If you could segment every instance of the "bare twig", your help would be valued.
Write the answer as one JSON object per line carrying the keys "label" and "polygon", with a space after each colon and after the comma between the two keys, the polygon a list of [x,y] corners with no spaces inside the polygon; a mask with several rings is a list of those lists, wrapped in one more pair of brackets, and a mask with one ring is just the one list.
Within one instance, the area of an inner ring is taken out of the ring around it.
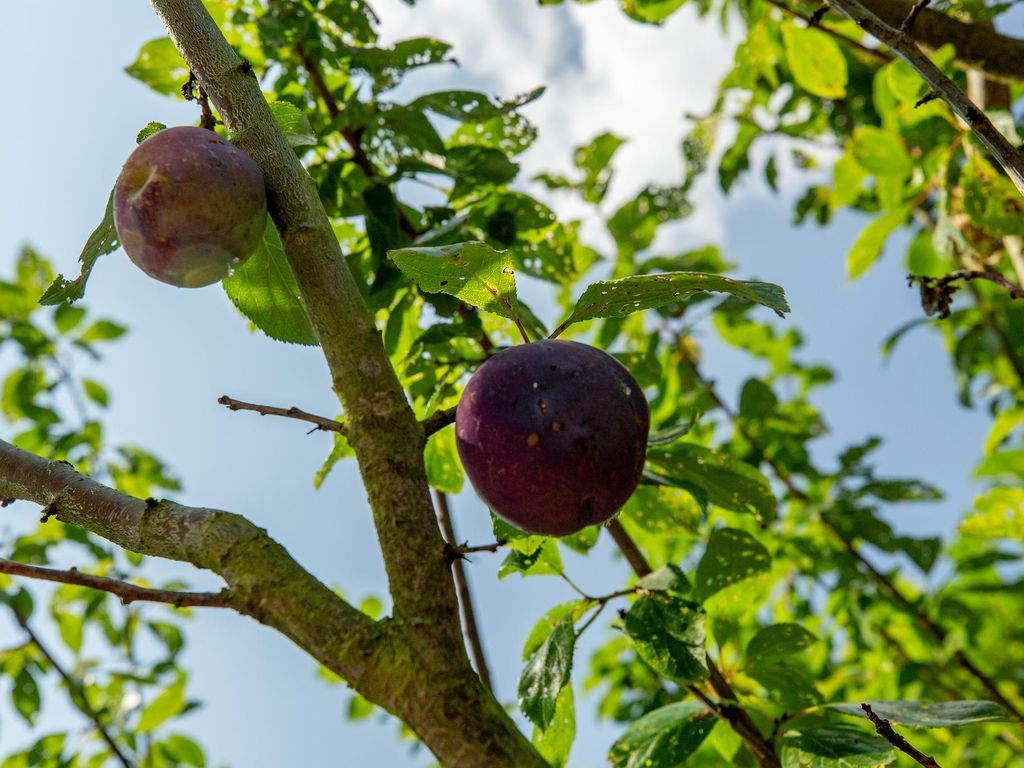
{"label": "bare twig", "polygon": [[12,604],[11,609],[16,621],[26,634],[31,642],[45,658],[63,680],[68,689],[69,695],[74,706],[91,721],[93,727],[107,745],[118,762],[125,768],[135,768],[133,764],[118,745],[104,723],[100,715],[89,702],[82,683],[68,673],[28,624],[27,620]]}
{"label": "bare twig", "polygon": [[909,35],[889,25],[869,10],[857,0],[832,0],[831,5],[902,57],[915,69],[932,90],[940,94],[943,99],[965,122],[1001,165],[1020,192],[1024,195],[1024,155],[1003,136],[984,113],[957,84],[945,75],[917,45]]}
{"label": "bare twig", "polygon": [[428,416],[420,422],[423,427],[426,438],[455,422],[457,407],[450,407],[452,408],[438,410]]}
{"label": "bare twig", "polygon": [[889,721],[881,718],[874,712],[869,704],[863,703],[861,707],[867,717],[874,725],[877,733],[898,749],[909,756],[921,765],[930,768],[942,768],[932,757],[926,755],[915,748],[902,736],[895,732]]}
{"label": "bare twig", "polygon": [[619,520],[615,517],[607,525],[607,529],[634,572],[641,578],[652,573],[652,569],[646,558],[626,531]]}
{"label": "bare twig", "polygon": [[930,4],[931,0],[917,0],[912,7],[907,16],[902,23],[900,27],[901,32],[908,35],[912,34],[913,28],[917,18],[922,11]]}
{"label": "bare twig", "polygon": [[[476,618],[470,589],[461,557],[454,557],[452,561],[452,571],[459,602],[462,612],[465,632],[475,669],[485,687],[493,691],[492,684]],[[447,494],[434,489],[438,515],[447,548],[454,551],[456,536],[448,505]],[[481,551],[488,548],[484,547],[468,551]],[[494,544],[495,549],[500,545]]]}
{"label": "bare twig", "polygon": [[35,566],[0,558],[0,573],[53,582],[82,586],[114,594],[126,605],[138,601],[166,603],[178,607],[232,607],[231,593],[228,589],[216,593],[202,592],[186,592],[146,588],[128,582],[81,572],[74,568],[66,570]]}
{"label": "bare twig", "polygon": [[310,413],[295,407],[284,408],[240,401],[225,395],[218,398],[218,402],[233,411],[243,410],[255,412],[261,415],[272,415],[299,420],[314,424],[316,430],[339,432],[344,433],[346,429],[344,424],[336,420]]}
{"label": "bare twig", "polygon": [[454,557],[461,557],[467,554],[482,552],[497,552],[498,549],[506,544],[504,540],[500,540],[490,544],[468,546],[470,545],[449,545],[448,549]]}
{"label": "bare twig", "polygon": [[953,283],[960,280],[970,281],[975,280],[984,280],[992,282],[1004,288],[1013,299],[1024,298],[1024,290],[999,273],[988,270],[961,269],[939,278],[909,275],[907,280],[912,284],[916,281],[920,286],[922,304],[927,314],[934,314],[941,318],[949,317],[951,309],[952,296],[958,288]]}

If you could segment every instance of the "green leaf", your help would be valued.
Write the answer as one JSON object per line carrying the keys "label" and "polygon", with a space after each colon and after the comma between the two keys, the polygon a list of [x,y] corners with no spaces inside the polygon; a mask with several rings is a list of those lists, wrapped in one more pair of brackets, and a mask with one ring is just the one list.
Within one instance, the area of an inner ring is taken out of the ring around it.
{"label": "green leaf", "polygon": [[194,768],[205,768],[206,762],[203,750],[195,741],[188,737],[180,734],[171,734],[167,738],[155,745],[174,766],[190,766]]}
{"label": "green leaf", "polygon": [[881,177],[890,176],[905,177],[913,167],[913,161],[906,149],[902,139],[898,134],[873,126],[862,126],[855,129],[852,141],[852,149],[854,158],[867,172]]}
{"label": "green leaf", "polygon": [[39,689],[35,679],[27,667],[23,667],[14,678],[11,693],[12,702],[15,709],[29,725],[33,724],[41,706],[41,698]]}
{"label": "green leaf", "polygon": [[347,438],[343,433],[335,432],[333,438],[332,449],[322,465],[317,471],[314,476],[314,488],[319,489],[337,462],[345,458],[353,457],[355,455],[353,450],[348,442]]}
{"label": "green leaf", "polygon": [[84,622],[82,617],[67,611],[54,609],[53,614],[56,621],[61,638],[65,645],[77,655],[82,649]]}
{"label": "green leaf", "polygon": [[734,280],[718,275],[694,272],[677,272],[634,276],[613,280],[596,282],[587,287],[570,315],[559,327],[563,328],[573,323],[596,318],[621,317],[631,313],[675,303],[698,292],[722,292],[771,308],[781,317],[790,310],[782,288],[770,283]]}
{"label": "green leaf", "polygon": [[715,594],[724,588],[767,572],[771,565],[771,556],[766,548],[744,530],[731,528],[720,528],[713,531],[696,573],[696,590],[702,600]]}
{"label": "green leaf", "polygon": [[87,313],[85,309],[62,303],[56,306],[54,313],[54,323],[59,333],[66,334],[79,325]]}
{"label": "green leaf", "polygon": [[314,146],[318,143],[317,137],[305,113],[289,102],[275,101],[269,104],[270,111],[284,134],[289,145],[296,148]]}
{"label": "green leaf", "polygon": [[184,709],[186,704],[185,695],[186,678],[184,674],[180,674],[176,681],[165,689],[143,709],[135,731],[142,733],[150,732],[178,714]]}
{"label": "green leaf", "polygon": [[677,536],[684,533],[696,534],[703,516],[702,505],[691,492],[678,488],[661,485],[645,485],[638,487],[623,509],[622,515],[647,531],[664,535]]}
{"label": "green leaf", "polygon": [[650,591],[668,591],[683,594],[690,592],[691,586],[688,579],[679,567],[673,564],[668,564],[637,580],[636,587]]}
{"label": "green leaf", "polygon": [[827,99],[840,99],[845,96],[848,77],[846,60],[837,42],[823,32],[810,28],[802,28],[790,23],[782,25],[782,36],[786,51],[787,62],[797,85],[812,94]]}
{"label": "green leaf", "polygon": [[763,521],[773,519],[776,513],[777,501],[768,480],[754,468],[727,455],[693,443],[677,443],[669,448],[658,448],[647,451],[647,471],[667,484],[703,493],[712,504],[737,512],[753,514]]}
{"label": "green leaf", "polygon": [[611,161],[615,153],[625,140],[613,134],[605,132],[597,136],[588,144],[577,148],[574,155],[574,164],[584,172],[584,177],[579,186],[583,199],[592,203],[599,203],[604,197],[612,176]]}
{"label": "green leaf", "polygon": [[90,379],[82,379],[82,385],[84,393],[90,400],[105,408],[109,403],[109,395],[106,389],[100,383]]}
{"label": "green leaf", "polygon": [[861,706],[862,702],[868,704],[878,717],[892,722],[910,726],[936,728],[953,727],[986,722],[1011,722],[1015,719],[998,704],[985,700],[963,700],[959,701],[926,702],[910,701],[876,701],[831,703],[824,706],[829,709],[858,717],[867,717]]}
{"label": "green leaf", "polygon": [[124,69],[127,74],[149,86],[153,90],[164,95],[181,95],[181,90],[188,78],[189,72],[188,67],[169,38],[162,37],[148,41],[142,46],[135,61]]}
{"label": "green leaf", "polygon": [[782,768],[876,768],[887,765],[896,759],[896,753],[887,741],[854,728],[833,726],[787,735],[782,741]]}
{"label": "green leaf", "polygon": [[1017,236],[1024,235],[1024,199],[1011,182],[982,157],[978,152],[971,154],[961,176],[963,209],[971,218],[974,224],[994,237]]}
{"label": "green leaf", "polygon": [[847,274],[851,281],[863,275],[880,257],[886,241],[891,233],[905,221],[909,212],[908,208],[899,208],[871,221],[861,232],[858,236],[847,256]]}
{"label": "green leaf", "polygon": [[995,538],[1006,538],[1024,542],[1024,489],[1016,488],[993,488],[975,499],[974,505],[975,511],[964,519],[959,526],[959,530],[962,535],[988,539]]}
{"label": "green leaf", "polygon": [[555,627],[566,617],[572,617],[574,622],[580,618],[587,608],[587,604],[582,601],[575,601],[567,603],[560,604],[553,607],[543,615],[533,627],[524,644],[522,656],[523,660],[529,659],[540,647],[544,641],[548,638]]}
{"label": "green leaf", "polygon": [[86,343],[90,343],[102,341],[110,341],[118,339],[126,333],[128,328],[108,319],[102,319],[95,322],[90,326],[79,336],[78,341]]}
{"label": "green leaf", "polygon": [[667,705],[647,713],[632,723],[612,746],[608,756],[609,762],[614,768],[676,768],[685,764],[685,760],[697,750],[716,724],[716,719],[700,702],[684,701]]}
{"label": "green leaf", "polygon": [[85,287],[97,259],[118,249],[121,244],[114,224],[113,211],[113,189],[108,197],[103,217],[100,223],[88,238],[79,257],[82,266],[79,277],[70,281],[60,274],[39,299],[40,304],[52,305],[75,301],[84,297]]}
{"label": "green leaf", "polygon": [[708,674],[705,658],[705,639],[703,625],[703,612],[698,605],[666,592],[653,592],[642,596],[633,604],[626,615],[624,627],[641,659],[663,677],[681,683],[688,683],[706,678]]}
{"label": "green leaf", "polygon": [[576,733],[574,695],[572,685],[564,685],[556,698],[554,715],[546,730],[535,729],[531,740],[551,768],[565,768]]}
{"label": "green leaf", "polygon": [[556,575],[563,571],[561,558],[556,540],[540,536],[529,536],[522,539],[516,539],[509,542],[511,550],[499,568],[498,577],[503,579],[514,573],[518,573],[522,576],[545,575]]}
{"label": "green leaf", "polygon": [[269,337],[283,342],[313,346],[317,344],[316,337],[308,318],[296,281],[285,256],[281,241],[272,221],[268,218],[264,234],[255,252],[229,276],[222,281],[223,288],[236,308]]}
{"label": "green leaf", "polygon": [[560,620],[532,657],[520,676],[518,687],[518,701],[522,713],[542,731],[548,728],[556,714],[556,700],[561,689],[569,682],[576,636],[572,616],[566,616]]}
{"label": "green leaf", "polygon": [[165,124],[155,121],[151,121],[138,132],[136,136],[136,144],[140,144],[150,136],[166,128]]}
{"label": "green leaf", "polygon": [[398,267],[424,291],[431,293],[439,292],[454,296],[469,305],[514,320],[519,317],[514,270],[510,254],[506,251],[496,251],[485,243],[473,241],[437,247],[408,248],[389,251],[389,255]]}
{"label": "green leaf", "polygon": [[456,494],[462,490],[464,480],[462,466],[458,456],[453,429],[438,431],[430,437],[425,448],[424,459],[428,481],[432,486],[443,493]]}
{"label": "green leaf", "polygon": [[439,63],[454,62],[447,55],[452,48],[451,44],[432,38],[413,38],[396,42],[392,48],[372,46],[347,46],[343,49],[349,55],[349,69],[366,72],[373,78],[377,91],[387,90],[397,85],[405,74],[412,69]]}
{"label": "green leaf", "polygon": [[781,623],[762,628],[748,644],[746,654],[748,666],[755,666],[759,663],[774,661],[799,653],[818,642],[818,638],[812,633],[801,625],[793,623]]}
{"label": "green leaf", "polygon": [[417,110],[429,110],[454,120],[475,122],[489,119],[512,111],[539,98],[544,92],[544,87],[538,87],[532,91],[519,95],[508,101],[495,102],[484,94],[472,91],[458,90],[439,92],[422,95],[407,106]]}

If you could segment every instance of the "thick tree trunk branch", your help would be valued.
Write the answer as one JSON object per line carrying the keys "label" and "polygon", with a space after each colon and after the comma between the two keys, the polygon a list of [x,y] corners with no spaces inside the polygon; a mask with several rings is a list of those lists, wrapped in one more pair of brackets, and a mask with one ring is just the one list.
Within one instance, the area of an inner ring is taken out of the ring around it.
{"label": "thick tree trunk branch", "polygon": [[[866,5],[857,0],[830,0],[830,5],[839,11],[906,60],[936,94],[940,96],[967,125],[998,161],[1020,192],[1024,196],[1024,154],[1010,143],[995,127],[982,110],[968,98],[967,94],[955,83],[943,74],[911,37],[872,12],[870,3]],[[915,32],[923,23],[928,12],[924,11],[919,15],[914,26]]]}
{"label": "thick tree trunk branch", "polygon": [[242,516],[219,510],[189,507],[168,501],[143,500],[128,496],[81,475],[66,463],[49,461],[0,440],[0,500],[22,499],[40,504],[57,520],[83,527],[130,551],[189,563],[218,573],[229,585],[223,599],[227,606],[281,632],[331,671],[348,681],[362,696],[401,718],[415,730],[446,766],[476,768],[499,766],[540,768],[544,763],[494,698],[484,688],[468,663],[458,663],[462,646],[454,650],[439,643],[426,629],[389,620],[374,622],[344,601],[295,562],[283,547]]}

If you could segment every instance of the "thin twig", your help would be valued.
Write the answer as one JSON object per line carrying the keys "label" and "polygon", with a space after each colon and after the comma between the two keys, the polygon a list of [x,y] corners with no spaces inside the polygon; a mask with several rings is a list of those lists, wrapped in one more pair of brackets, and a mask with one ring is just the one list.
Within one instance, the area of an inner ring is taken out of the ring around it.
{"label": "thin twig", "polygon": [[[476,618],[470,588],[461,557],[454,557],[452,561],[452,571],[459,603],[462,610],[464,628],[474,666],[481,681],[485,687],[493,692],[493,688]],[[446,494],[434,488],[438,517],[448,549],[454,550],[456,537]]]}
{"label": "thin twig", "polygon": [[495,552],[507,543],[503,539],[490,544],[468,546],[470,545],[450,545],[448,548],[452,555],[457,557],[461,557],[467,554],[482,552]]}
{"label": "thin twig", "polygon": [[455,422],[457,407],[453,407],[436,411],[425,418],[420,422],[424,430],[425,436],[428,437]]}
{"label": "thin twig", "polygon": [[957,113],[1002,166],[1019,191],[1024,195],[1024,155],[1004,137],[984,113],[959,86],[944,74],[923,52],[909,35],[894,28],[872,13],[857,0],[832,0],[831,5],[902,57],[915,69],[932,90],[940,94],[944,101]]}
{"label": "thin twig", "polygon": [[823,10],[827,10],[827,6],[822,6],[810,17],[790,7],[780,0],[766,0],[766,2],[791,17],[802,20],[809,25],[818,29],[839,41],[880,62],[887,63],[893,60],[893,56],[885,51],[877,48],[873,48],[853,39],[830,27],[821,24],[821,18],[816,15]]}
{"label": "thin twig", "polygon": [[64,681],[68,689],[70,697],[74,706],[91,721],[93,727],[110,749],[113,755],[124,768],[135,768],[133,764],[121,749],[107,729],[99,714],[89,702],[83,684],[69,674],[31,628],[24,616],[12,605],[11,609],[16,621],[26,634],[31,642],[47,660]]}
{"label": "thin twig", "polygon": [[223,394],[217,401],[231,410],[236,411],[242,410],[255,412],[261,415],[271,415],[303,421],[314,424],[317,430],[345,433],[346,429],[344,423],[325,417],[310,413],[294,407],[284,408],[240,401]]}
{"label": "thin twig", "polygon": [[187,592],[153,589],[140,586],[128,582],[81,572],[74,568],[64,570],[30,565],[6,559],[0,558],[0,573],[47,581],[81,586],[114,594],[125,604],[140,601],[164,603],[179,607],[232,607],[231,593],[227,589],[215,593],[205,592]]}
{"label": "thin twig", "polygon": [[902,736],[894,731],[889,721],[881,718],[874,712],[869,704],[862,702],[861,707],[867,717],[874,725],[877,733],[899,750],[909,756],[921,765],[930,768],[942,768],[932,757],[926,755],[915,748]]}
{"label": "thin twig", "polygon": [[643,554],[626,531],[619,520],[615,517],[607,525],[607,529],[634,572],[641,578],[653,572],[651,567]]}
{"label": "thin twig", "polygon": [[910,36],[917,18],[922,11],[930,4],[931,0],[917,0],[900,26],[900,32]]}

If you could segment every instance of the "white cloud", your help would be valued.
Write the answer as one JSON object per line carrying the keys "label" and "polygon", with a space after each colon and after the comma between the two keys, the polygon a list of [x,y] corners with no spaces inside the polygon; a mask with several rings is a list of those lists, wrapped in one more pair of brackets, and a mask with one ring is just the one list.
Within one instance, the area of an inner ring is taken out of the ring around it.
{"label": "white cloud", "polygon": [[[383,42],[427,34],[452,43],[460,68],[436,68],[410,77],[409,87],[418,91],[461,84],[508,97],[542,84],[549,90],[526,111],[539,130],[539,139],[523,159],[523,180],[542,170],[568,169],[573,148],[607,129],[629,140],[616,157],[617,174],[604,207],[609,211],[649,182],[677,184],[683,175],[679,146],[686,129],[685,114],[706,112],[713,103],[716,86],[732,60],[732,44],[723,36],[715,18],[699,19],[691,8],[684,9],[659,28],[630,22],[614,2],[539,7],[535,0],[424,0],[411,8],[399,0],[386,0],[374,4],[382,21]],[[667,240],[695,244],[721,237],[724,216],[718,195],[708,194],[697,200],[697,212],[685,222],[666,230]],[[568,203],[564,196],[543,195],[563,216],[589,216],[586,208]],[[599,232],[593,221],[585,231],[594,238]]]}

